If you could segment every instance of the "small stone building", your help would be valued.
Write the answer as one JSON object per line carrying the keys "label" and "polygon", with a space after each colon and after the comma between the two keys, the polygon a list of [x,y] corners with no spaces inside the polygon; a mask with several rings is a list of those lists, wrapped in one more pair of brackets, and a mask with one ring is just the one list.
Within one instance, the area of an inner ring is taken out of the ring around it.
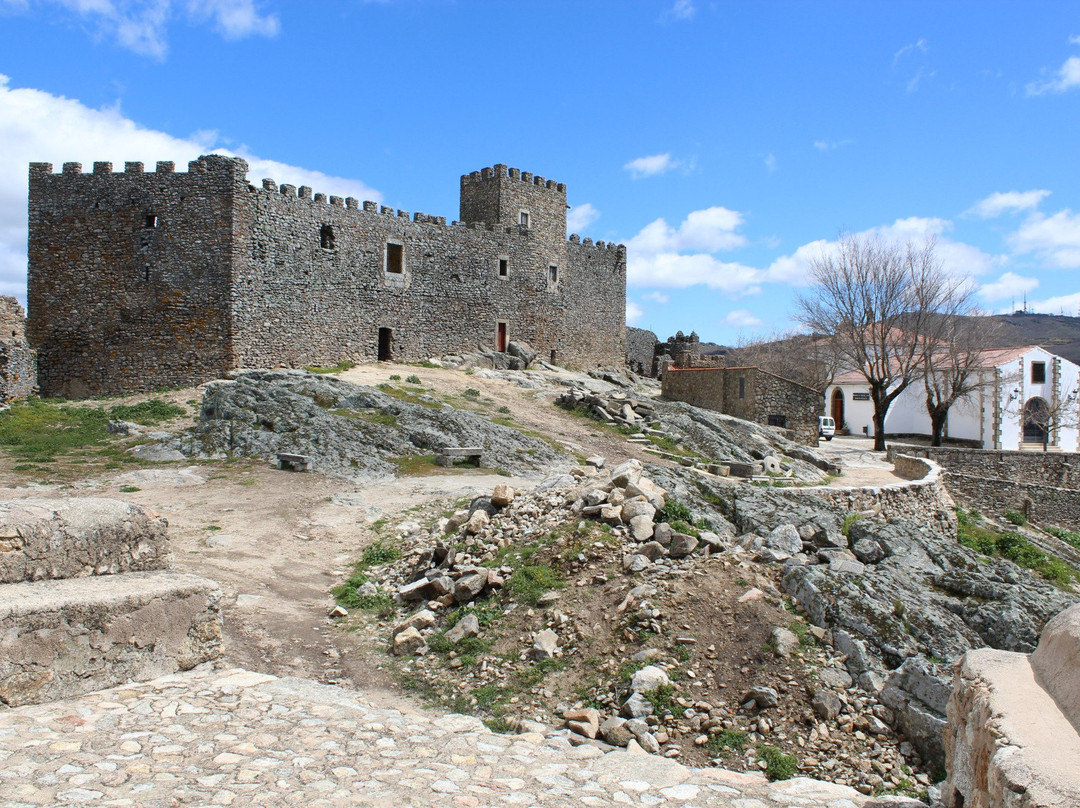
{"label": "small stone building", "polygon": [[86,174],[79,163],[65,163],[60,174],[49,163],[32,163],[29,170],[28,342],[38,350],[41,393],[79,397],[202,383],[238,368],[335,364],[342,360],[389,359],[409,361],[481,350],[504,351],[511,340],[529,343],[544,358],[574,367],[621,366],[625,360],[626,247],[566,234],[566,185],[500,164],[461,176],[459,221],[323,194],[266,179],[250,185],[245,160],[209,154],[189,163],[187,172],[176,172],[172,162],[159,162],[152,173],[135,161],[115,173],[111,163],[99,162]]}
{"label": "small stone building", "polygon": [[35,393],[37,388],[36,356],[26,340],[25,332],[26,318],[22,307],[13,296],[0,296],[0,402],[26,399]]}
{"label": "small stone building", "polygon": [[663,373],[662,394],[664,398],[683,402],[761,424],[788,430],[793,440],[811,446],[818,446],[818,417],[822,414],[823,400],[821,392],[755,367],[728,367],[684,368],[671,366]]}

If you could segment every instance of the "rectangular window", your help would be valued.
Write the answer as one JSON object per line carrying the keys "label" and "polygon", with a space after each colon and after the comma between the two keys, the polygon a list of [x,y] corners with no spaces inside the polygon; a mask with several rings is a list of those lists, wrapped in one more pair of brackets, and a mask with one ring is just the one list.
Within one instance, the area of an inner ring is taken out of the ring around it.
{"label": "rectangular window", "polygon": [[1042,384],[1046,382],[1046,367],[1045,362],[1032,362],[1031,367],[1031,383],[1036,384]]}
{"label": "rectangular window", "polygon": [[159,220],[158,216],[150,214],[146,216],[144,224],[145,228],[150,229],[156,229],[159,224]]}
{"label": "rectangular window", "polygon": [[386,273],[402,274],[404,270],[403,244],[387,242],[385,256],[385,269]]}
{"label": "rectangular window", "polygon": [[520,211],[519,216],[519,225],[528,228],[530,225],[530,216],[529,212],[525,211]]}
{"label": "rectangular window", "polygon": [[498,261],[498,276],[503,278],[508,277],[508,258],[502,257]]}
{"label": "rectangular window", "polygon": [[775,415],[771,414],[767,416],[767,425],[775,427],[786,428],[786,416],[782,415]]}
{"label": "rectangular window", "polygon": [[741,399],[745,398],[745,377],[739,377],[739,390],[738,397]]}
{"label": "rectangular window", "polygon": [[558,266],[553,264],[549,266],[549,285],[556,285],[558,282]]}
{"label": "rectangular window", "polygon": [[320,237],[320,244],[321,248],[331,250],[335,249],[335,238],[332,225],[326,224],[321,226]]}

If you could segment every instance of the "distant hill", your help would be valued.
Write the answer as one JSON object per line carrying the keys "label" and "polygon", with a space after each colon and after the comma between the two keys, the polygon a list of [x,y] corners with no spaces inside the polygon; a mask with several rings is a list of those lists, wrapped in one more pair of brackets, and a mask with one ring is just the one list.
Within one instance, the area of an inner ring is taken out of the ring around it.
{"label": "distant hill", "polygon": [[1080,317],[1034,313],[1018,312],[1010,315],[995,315],[991,318],[999,324],[1001,331],[991,347],[1005,347],[1027,345],[1040,345],[1050,351],[1080,365]]}

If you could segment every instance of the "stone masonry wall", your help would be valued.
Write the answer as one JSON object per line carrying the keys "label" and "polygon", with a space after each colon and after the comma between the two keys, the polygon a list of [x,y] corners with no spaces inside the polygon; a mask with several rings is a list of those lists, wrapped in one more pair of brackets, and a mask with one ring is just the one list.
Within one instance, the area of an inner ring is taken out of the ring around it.
{"label": "stone masonry wall", "polygon": [[941,465],[944,470],[944,480],[951,493],[966,506],[999,515],[1010,509],[1025,513],[1029,519],[1045,525],[1055,525],[1075,530],[1080,528],[1080,454],[1055,452],[1026,452],[898,445],[889,451],[925,457]]}
{"label": "stone masonry wall", "polygon": [[24,400],[36,392],[37,380],[36,354],[26,340],[25,332],[26,318],[21,306],[15,298],[10,296],[0,296],[0,403],[15,400]]}
{"label": "stone masonry wall", "polygon": [[[30,339],[40,350],[42,393],[74,397],[203,382],[238,367],[298,366],[377,357],[380,329],[391,329],[390,357],[403,361],[496,347],[501,323],[507,339],[529,342],[543,358],[574,366],[621,366],[625,360],[625,247],[566,236],[566,186],[500,165],[462,177],[462,215],[471,221],[446,224],[445,218],[401,211],[264,180],[260,189],[248,183],[244,160],[209,155],[190,164],[188,174],[174,174],[169,163],[146,175],[139,164],[127,164],[123,174],[112,173],[110,164],[96,164],[93,175],[70,163],[56,176],[48,163],[30,166]],[[401,248],[400,273],[387,256]]]}
{"label": "stone masonry wall", "polygon": [[655,373],[654,362],[658,340],[655,333],[649,330],[627,327],[626,332],[626,360],[627,366],[632,372],[646,376],[651,376]]}
{"label": "stone masonry wall", "polygon": [[754,367],[734,368],[670,368],[663,375],[662,394],[665,398],[684,402],[769,426],[770,420],[783,419],[783,428],[790,431],[793,440],[816,447],[818,440],[818,418],[823,406],[820,392]]}
{"label": "stone masonry wall", "polygon": [[28,342],[38,350],[38,377],[42,395],[76,397],[195,383],[216,377],[232,367],[227,306],[232,234],[232,200],[242,166],[228,158],[209,156],[190,163],[187,173],[173,173],[173,163],[158,163],[156,172],[144,173],[142,163],[126,163],[123,174],[114,172],[110,163],[95,163],[93,173],[84,173],[79,163],[65,163],[63,173],[53,175],[51,164],[31,163],[29,181]]}

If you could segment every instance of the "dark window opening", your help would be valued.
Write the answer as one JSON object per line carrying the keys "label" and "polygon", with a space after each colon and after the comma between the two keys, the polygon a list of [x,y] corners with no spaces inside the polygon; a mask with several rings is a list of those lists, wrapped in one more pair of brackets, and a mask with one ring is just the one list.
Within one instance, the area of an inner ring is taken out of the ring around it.
{"label": "dark window opening", "polygon": [[775,427],[786,428],[786,416],[782,415],[775,415],[771,414],[767,416],[767,425]]}
{"label": "dark window opening", "polygon": [[148,282],[150,279],[150,274],[151,270],[148,264],[144,269],[144,280]]}
{"label": "dark window opening", "polygon": [[508,259],[504,258],[500,258],[499,261],[498,273],[500,277],[508,277]]}
{"label": "dark window opening", "polygon": [[740,399],[745,398],[745,377],[739,377],[739,391],[738,396]]}
{"label": "dark window opening", "polygon": [[388,328],[379,328],[378,332],[377,361],[390,361],[392,357],[392,329]]}
{"label": "dark window opening", "polygon": [[550,361],[553,365],[556,361],[557,353],[555,349],[550,350]]}
{"label": "dark window opening", "polygon": [[524,227],[528,228],[530,225],[530,214],[524,210],[519,213],[519,224]]}
{"label": "dark window opening", "polygon": [[335,249],[335,237],[332,225],[326,224],[321,227],[320,240],[321,248],[331,250]]}
{"label": "dark window opening", "polygon": [[147,229],[156,229],[159,225],[159,217],[153,214],[145,216],[144,227]]}
{"label": "dark window opening", "polygon": [[557,284],[558,280],[558,269],[557,265],[549,265],[549,282],[552,284]]}
{"label": "dark window opening", "polygon": [[1045,362],[1033,362],[1031,366],[1031,382],[1034,384],[1041,384],[1046,382],[1046,366]]}
{"label": "dark window opening", "polygon": [[403,252],[403,245],[389,242],[386,245],[386,261],[385,268],[388,273],[402,274],[404,261]]}

